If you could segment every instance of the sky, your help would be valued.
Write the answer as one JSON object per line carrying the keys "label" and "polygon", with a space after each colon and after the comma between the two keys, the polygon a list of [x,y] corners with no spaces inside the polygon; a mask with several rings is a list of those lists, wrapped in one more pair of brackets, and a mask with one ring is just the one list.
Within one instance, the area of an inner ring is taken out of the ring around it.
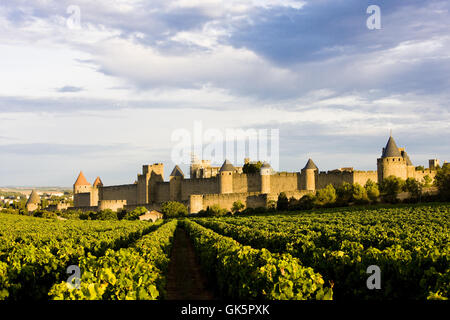
{"label": "sky", "polygon": [[[166,180],[176,164],[189,176],[189,163],[177,163],[172,155],[180,142],[173,138],[182,135],[190,142],[199,123],[202,127],[203,147],[211,142],[205,133],[208,129],[224,134],[229,129],[279,130],[279,171],[300,171],[311,157],[321,171],[353,166],[357,170],[376,170],[376,161],[387,141],[391,131],[399,147],[405,147],[414,165],[428,166],[428,159],[450,160],[450,2],[438,0],[419,1],[411,0],[368,1],[358,0],[106,0],[1,0],[0,5],[0,186],[58,186],[71,187],[80,171],[92,182],[99,175],[106,185],[133,183],[144,164],[164,163]],[[374,13],[366,11],[371,4],[380,8],[380,29],[368,28],[367,21]],[[242,165],[243,159],[234,160],[235,165]]]}

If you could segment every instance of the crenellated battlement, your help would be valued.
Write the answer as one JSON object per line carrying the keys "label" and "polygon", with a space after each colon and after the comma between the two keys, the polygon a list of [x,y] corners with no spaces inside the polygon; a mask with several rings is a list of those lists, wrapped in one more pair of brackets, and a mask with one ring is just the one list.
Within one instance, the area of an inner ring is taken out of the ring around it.
{"label": "crenellated battlement", "polygon": [[[210,205],[217,204],[224,208],[231,208],[233,201],[242,201],[247,207],[265,206],[268,200],[275,200],[279,193],[284,192],[290,197],[297,199],[309,192],[314,192],[331,184],[337,187],[345,183],[365,185],[367,181],[380,182],[385,178],[392,175],[403,179],[412,178],[422,181],[430,181],[427,177],[434,178],[439,161],[435,158],[429,161],[429,169],[417,171],[404,148],[398,148],[393,138],[390,137],[386,146],[382,150],[382,155],[376,160],[377,170],[355,170],[350,166],[321,172],[311,158],[299,172],[274,172],[269,163],[263,163],[260,173],[244,174],[243,167],[236,167],[229,161],[225,161],[221,167],[211,167],[211,160],[201,160],[193,159],[190,169],[191,173],[190,178],[185,178],[184,174],[179,167],[175,166],[168,181],[164,181],[164,165],[160,163],[143,165],[135,183],[112,186],[103,186],[99,178],[94,182],[94,186],[87,182],[81,171],[74,185],[74,203],[76,207],[92,207],[98,203],[97,208],[120,208],[126,206],[130,208],[139,204],[158,208],[166,201],[177,201],[189,204],[191,212],[202,210]],[[250,163],[248,158],[244,163]]]}
{"label": "crenellated battlement", "polygon": [[276,173],[271,176],[287,177],[295,177],[301,173],[295,172],[278,172],[280,173]]}
{"label": "crenellated battlement", "polygon": [[323,171],[319,173],[319,176],[329,175],[344,176],[350,176],[354,174],[354,171],[346,171],[334,170],[330,170],[325,172]]}

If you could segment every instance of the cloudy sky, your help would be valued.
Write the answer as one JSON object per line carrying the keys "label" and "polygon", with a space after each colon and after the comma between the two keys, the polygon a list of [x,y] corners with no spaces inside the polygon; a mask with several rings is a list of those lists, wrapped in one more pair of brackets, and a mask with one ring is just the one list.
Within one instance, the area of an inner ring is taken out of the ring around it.
{"label": "cloudy sky", "polygon": [[[192,133],[196,121],[200,121],[204,129],[214,129],[224,132],[229,128],[279,129],[279,171],[299,171],[311,156],[321,171],[350,166],[363,170],[373,170],[391,129],[398,145],[405,148],[415,165],[427,165],[430,158],[450,161],[450,2],[441,0],[396,0],[382,1],[342,0],[80,0],[0,0],[0,185],[71,186],[81,169],[91,182],[99,174],[105,184],[133,183],[143,164],[164,162],[166,178],[174,166],[171,154],[177,142],[172,137],[180,128]],[[381,29],[367,29],[368,6],[375,4],[381,8]],[[182,169],[188,175],[188,164],[181,164]]]}

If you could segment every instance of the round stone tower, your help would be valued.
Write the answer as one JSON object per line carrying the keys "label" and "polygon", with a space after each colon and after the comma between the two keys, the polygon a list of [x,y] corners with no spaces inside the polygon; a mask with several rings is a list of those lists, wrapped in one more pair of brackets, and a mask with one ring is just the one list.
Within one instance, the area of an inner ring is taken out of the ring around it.
{"label": "round stone tower", "polygon": [[34,211],[38,209],[41,202],[41,200],[39,196],[35,190],[32,190],[32,191],[26,203],[26,207],[29,212],[30,212]]}
{"label": "round stone tower", "polygon": [[90,200],[91,206],[97,206],[100,199],[100,190],[103,186],[103,183],[100,177],[97,177],[93,184],[92,189],[91,196]]}
{"label": "round stone tower", "polygon": [[378,182],[380,182],[384,179],[392,175],[403,179],[407,179],[407,162],[409,158],[405,158],[396,144],[394,138],[390,136],[385,148],[383,148],[381,158],[377,158],[377,166]]}
{"label": "round stone tower", "polygon": [[262,166],[260,171],[261,177],[261,193],[267,194],[270,193],[270,185],[271,181],[270,180],[272,173],[272,169],[269,163],[265,162],[264,162]]}
{"label": "round stone tower", "polygon": [[236,170],[229,160],[225,160],[220,170],[219,171],[219,192],[222,194],[233,193],[233,174]]}
{"label": "round stone tower", "polygon": [[310,191],[315,191],[316,187],[316,177],[318,173],[318,168],[310,158],[302,170],[302,176],[304,183],[304,189]]}

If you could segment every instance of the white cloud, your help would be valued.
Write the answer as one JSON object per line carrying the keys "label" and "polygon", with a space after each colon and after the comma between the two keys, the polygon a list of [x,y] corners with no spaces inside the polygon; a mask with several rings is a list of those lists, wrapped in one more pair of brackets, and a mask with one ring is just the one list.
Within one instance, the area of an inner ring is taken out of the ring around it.
{"label": "white cloud", "polygon": [[176,0],[169,2],[169,9],[180,8],[195,8],[200,9],[207,14],[214,17],[222,16],[226,14],[241,14],[246,13],[255,8],[263,8],[267,9],[275,7],[284,7],[296,9],[300,9],[305,5],[306,1],[294,0]]}
{"label": "white cloud", "polygon": [[208,85],[233,91],[252,91],[256,93],[260,90],[269,90],[284,87],[292,89],[296,76],[289,70],[274,66],[252,52],[244,48],[240,49],[220,45],[209,51],[202,51],[177,55],[171,55],[159,52],[153,48],[148,47],[122,39],[114,39],[100,44],[95,52],[96,62],[100,65],[103,72],[117,77],[126,79],[142,88],[165,87],[178,87],[182,88],[197,87]]}
{"label": "white cloud", "polygon": [[[314,140],[308,129],[312,124],[327,134],[335,137],[380,135],[392,128],[396,132],[424,132],[438,138],[449,133],[450,110],[448,106],[449,92],[441,89],[432,94],[434,87],[410,88],[406,84],[423,84],[431,77],[443,77],[442,82],[433,82],[448,88],[448,78],[443,76],[449,65],[450,38],[445,32],[400,42],[391,48],[367,42],[372,51],[358,50],[348,53],[345,46],[322,48],[321,52],[334,51],[336,55],[327,59],[278,64],[246,46],[235,47],[228,41],[237,30],[234,23],[243,19],[252,20],[252,13],[277,8],[301,9],[305,2],[289,0],[220,1],[216,0],[142,1],[109,0],[93,1],[17,1],[15,7],[0,5],[0,146],[15,144],[31,144],[103,146],[116,144],[127,146],[119,155],[114,155],[115,150],[99,150],[93,159],[69,159],[63,154],[40,161],[40,169],[49,172],[61,162],[58,175],[76,166],[85,166],[95,172],[99,160],[115,159],[108,163],[109,171],[136,162],[168,161],[171,146],[170,137],[173,130],[183,128],[190,130],[194,121],[201,120],[208,128],[278,127],[282,130],[290,127]],[[66,27],[67,6],[72,3],[81,7],[82,29],[72,31]],[[301,142],[288,136],[287,141],[295,146],[285,158],[306,152]],[[11,156],[7,165],[24,164],[23,158]],[[20,181],[28,177],[2,172],[3,176]],[[188,13],[199,19],[191,23],[179,18]],[[62,88],[83,88],[70,93],[58,92]],[[134,176],[137,167],[128,167]],[[47,100],[53,107],[43,107]],[[14,20],[12,12],[21,17]],[[7,108],[1,103],[8,100]]]}

